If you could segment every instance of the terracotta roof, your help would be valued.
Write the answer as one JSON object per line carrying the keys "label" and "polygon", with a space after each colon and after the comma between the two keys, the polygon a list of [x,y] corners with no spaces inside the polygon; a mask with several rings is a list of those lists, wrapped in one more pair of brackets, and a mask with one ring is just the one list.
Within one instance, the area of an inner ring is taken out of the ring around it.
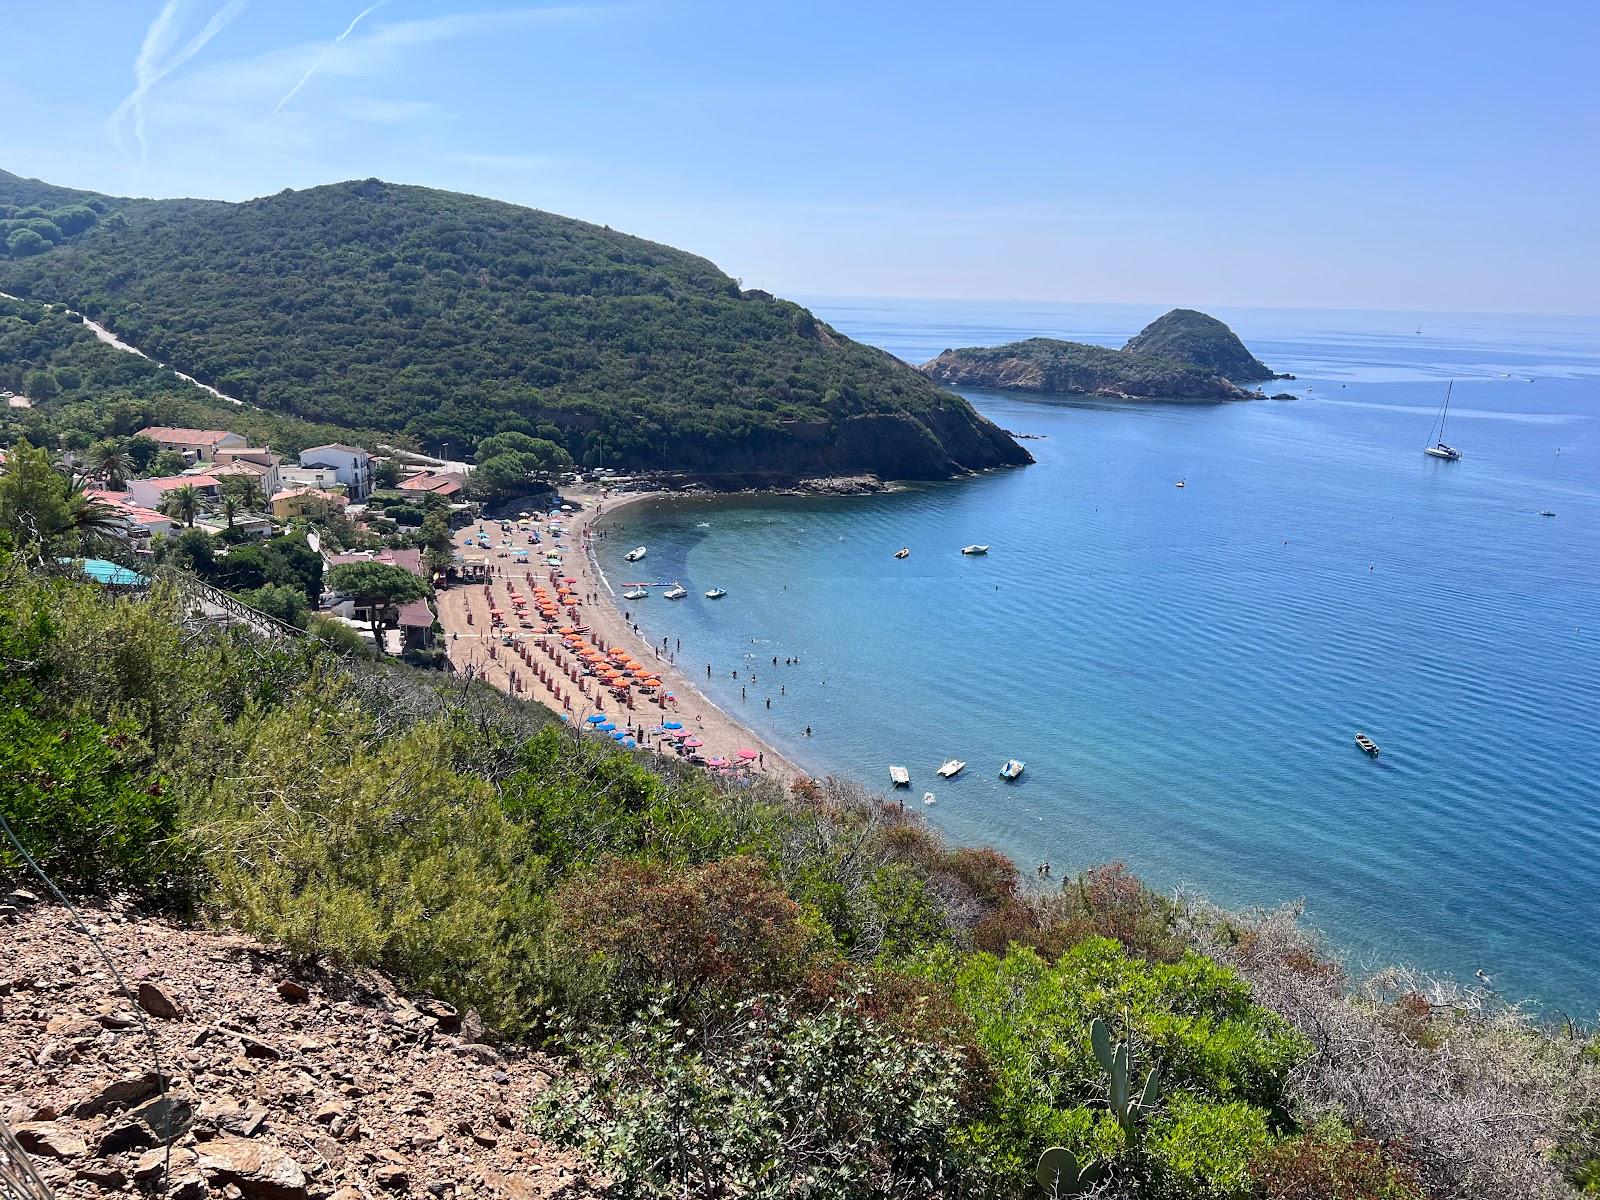
{"label": "terracotta roof", "polygon": [[312,495],[341,504],[348,504],[347,498],[343,495],[312,487],[305,487],[279,491],[273,495],[270,502],[275,502],[281,499],[292,498],[305,495]]}
{"label": "terracotta roof", "polygon": [[440,474],[422,473],[397,485],[400,490],[422,491],[443,496],[453,495],[461,489],[461,480],[459,476]]}
{"label": "terracotta roof", "polygon": [[406,603],[398,609],[397,618],[398,624],[405,627],[430,628],[434,622],[434,615],[426,600],[418,599]]}
{"label": "terracotta roof", "polygon": [[158,441],[174,441],[200,445],[214,445],[225,438],[237,435],[225,430],[206,430],[178,427],[147,427],[139,431],[139,435],[146,436]]}

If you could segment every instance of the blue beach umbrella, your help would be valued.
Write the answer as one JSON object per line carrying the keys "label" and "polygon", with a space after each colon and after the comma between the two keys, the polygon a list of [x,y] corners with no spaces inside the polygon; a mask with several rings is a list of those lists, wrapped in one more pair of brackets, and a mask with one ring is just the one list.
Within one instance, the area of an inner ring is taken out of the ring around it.
{"label": "blue beach umbrella", "polygon": [[628,735],[624,732],[619,730],[612,733],[612,740],[620,742],[626,740]]}
{"label": "blue beach umbrella", "polygon": [[607,721],[596,726],[595,728],[600,731],[607,732],[613,732],[616,728],[614,723]]}
{"label": "blue beach umbrella", "polygon": [[683,728],[682,723],[677,721],[665,721],[663,724],[663,728],[670,730],[675,730]]}
{"label": "blue beach umbrella", "polygon": [[565,713],[557,714],[559,720],[564,723],[570,723],[570,717]]}
{"label": "blue beach umbrella", "polygon": [[635,739],[631,737],[626,737],[621,744],[628,749],[637,748],[637,743]]}
{"label": "blue beach umbrella", "polygon": [[597,725],[607,720],[607,717],[603,714],[593,714],[586,718],[589,723]]}

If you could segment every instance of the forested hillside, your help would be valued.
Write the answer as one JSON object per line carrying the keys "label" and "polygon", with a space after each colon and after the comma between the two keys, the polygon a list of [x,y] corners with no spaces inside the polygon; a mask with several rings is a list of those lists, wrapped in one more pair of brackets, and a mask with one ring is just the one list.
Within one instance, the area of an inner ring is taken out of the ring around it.
{"label": "forested hillside", "polygon": [[703,258],[575,220],[476,197],[370,180],[288,192],[238,205],[163,202],[139,208],[136,220],[0,264],[0,290],[72,304],[148,352],[251,404],[309,419],[403,431],[429,445],[463,447],[499,430],[519,430],[558,442],[583,463],[721,473],[825,474],[864,471],[897,478],[934,478],[1030,460],[1026,452],[964,402],[889,355],[846,339],[797,305],[747,290]]}

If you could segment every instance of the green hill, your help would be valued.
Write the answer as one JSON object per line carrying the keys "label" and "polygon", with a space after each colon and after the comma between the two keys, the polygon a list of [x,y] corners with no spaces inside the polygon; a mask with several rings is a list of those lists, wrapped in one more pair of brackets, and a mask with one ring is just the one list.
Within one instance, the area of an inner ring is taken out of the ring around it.
{"label": "green hill", "polygon": [[1227,324],[1196,310],[1176,309],[1155,320],[1120,349],[1040,337],[993,347],[972,347],[945,351],[919,369],[945,385],[1156,398],[1220,400],[1246,399],[1258,395],[1241,385],[1280,378],[1254,357]]}
{"label": "green hill", "polygon": [[126,202],[121,220],[0,265],[0,291],[71,304],[136,346],[253,405],[310,420],[404,432],[425,445],[461,452],[488,433],[516,429],[558,441],[583,463],[753,478],[872,472],[886,478],[936,478],[1032,460],[1009,436],[898,359],[847,339],[799,306],[738,285],[706,259],[584,222],[482,198],[367,179],[238,203]]}

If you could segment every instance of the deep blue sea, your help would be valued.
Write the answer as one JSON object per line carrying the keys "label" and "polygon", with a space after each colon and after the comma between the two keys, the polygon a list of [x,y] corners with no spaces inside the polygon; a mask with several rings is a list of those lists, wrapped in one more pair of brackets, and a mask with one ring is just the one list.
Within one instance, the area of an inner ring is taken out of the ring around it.
{"label": "deep blue sea", "polygon": [[[972,392],[969,399],[1004,428],[1034,434],[1035,466],[877,497],[680,500],[625,512],[601,556],[612,580],[637,577],[620,554],[647,543],[651,578],[683,580],[691,599],[631,605],[645,632],[683,640],[681,656],[717,700],[807,767],[886,787],[888,763],[910,768],[913,802],[933,790],[932,818],[956,840],[997,844],[1025,866],[1048,858],[1058,875],[1117,858],[1163,889],[1188,883],[1231,905],[1305,900],[1308,917],[1364,967],[1399,960],[1465,978],[1482,967],[1504,992],[1591,1019],[1600,1007],[1600,319],[1215,309],[1268,365],[1296,374],[1295,400],[1205,405]],[[810,299],[808,304],[843,332],[918,363],[947,348],[1045,334],[1118,345],[1161,311],[1153,307]],[[1465,455],[1453,464],[1421,454],[1450,379],[1456,380],[1448,437]],[[1028,763],[1018,784],[996,777],[1007,757]],[[933,773],[949,756],[969,761],[954,782]],[[1352,743],[1360,729],[1383,747],[1372,761]],[[988,542],[987,557],[962,557],[960,546]]]}

